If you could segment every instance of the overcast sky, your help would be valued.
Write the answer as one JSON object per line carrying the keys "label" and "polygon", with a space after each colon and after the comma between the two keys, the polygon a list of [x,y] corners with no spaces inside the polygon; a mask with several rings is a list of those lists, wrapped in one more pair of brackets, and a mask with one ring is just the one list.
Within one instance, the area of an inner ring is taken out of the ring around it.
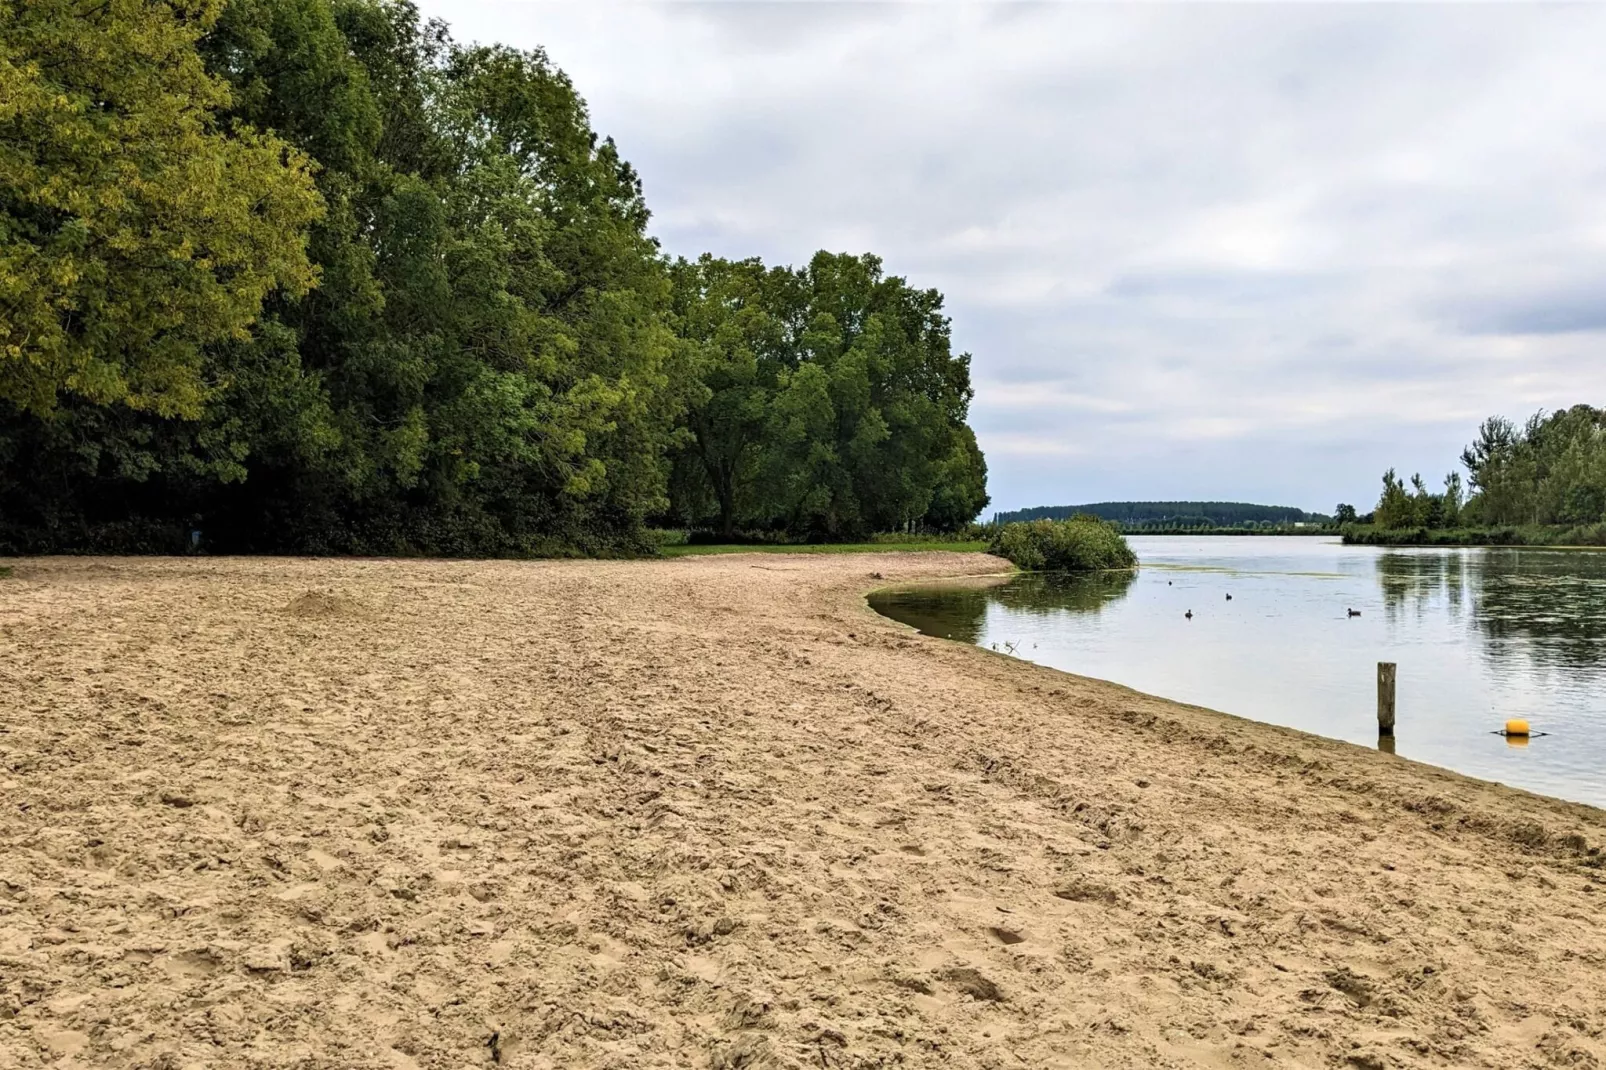
{"label": "overcast sky", "polygon": [[458,39],[544,47],[588,100],[594,124],[638,167],[665,251],[802,263],[817,249],[881,254],[889,271],[946,294],[957,346],[974,354],[972,419],[989,462],[993,509],[1114,499],[1233,499],[1329,510],[1339,500],[1370,506],[1386,465],[1442,479],[1483,416],[1606,401],[1606,7],[1430,6],[1108,6],[924,3],[635,4],[424,0],[424,14],[446,18]]}

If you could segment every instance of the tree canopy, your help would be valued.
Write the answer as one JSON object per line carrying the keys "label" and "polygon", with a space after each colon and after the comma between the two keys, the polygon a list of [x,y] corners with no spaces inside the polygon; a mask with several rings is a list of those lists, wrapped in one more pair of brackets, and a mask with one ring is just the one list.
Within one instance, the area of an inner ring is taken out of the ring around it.
{"label": "tree canopy", "polygon": [[1486,523],[1527,524],[1586,524],[1606,521],[1606,411],[1582,404],[1550,414],[1534,413],[1520,429],[1504,418],[1494,417],[1482,423],[1477,439],[1461,454],[1477,497],[1480,520]]}
{"label": "tree canopy", "polygon": [[170,416],[199,414],[207,392],[202,347],[243,338],[269,292],[305,293],[316,277],[307,255],[307,226],[322,213],[305,154],[278,138],[225,118],[232,97],[226,82],[207,70],[195,46],[219,18],[219,0],[178,5],[154,0],[111,0],[91,6],[67,0],[0,0],[0,399],[34,414],[49,413],[63,395]]}
{"label": "tree canopy", "polygon": [[877,257],[821,254],[801,270],[743,261],[668,259],[651,236],[642,182],[611,141],[594,133],[583,99],[542,51],[461,44],[402,0],[109,0],[82,18],[67,0],[0,0],[0,553],[70,549],[175,550],[196,529],[213,550],[497,554],[642,551],[648,519],[829,537],[916,525],[946,530],[970,521],[986,502],[984,462],[967,425],[969,356],[951,354],[941,296],[885,274]]}
{"label": "tree canopy", "polygon": [[938,292],[913,290],[903,279],[885,275],[879,258],[821,253],[802,269],[767,268],[756,259],[732,263],[709,256],[673,265],[674,308],[682,337],[688,340],[702,389],[688,404],[690,438],[677,457],[672,503],[679,519],[694,526],[709,524],[728,537],[739,527],[835,537],[921,525],[950,530],[971,520],[986,505],[985,465],[965,420],[970,400],[969,355],[951,353],[949,325]]}
{"label": "tree canopy", "polygon": [[1483,421],[1476,439],[1463,450],[1461,460],[1469,475],[1466,486],[1455,471],[1446,476],[1442,493],[1429,492],[1420,476],[1413,476],[1408,487],[1391,469],[1383,477],[1383,488],[1372,521],[1385,530],[1451,528],[1461,526],[1529,525],[1538,526],[1579,526],[1606,523],[1606,411],[1582,404],[1550,414],[1536,412],[1521,427],[1499,415]]}

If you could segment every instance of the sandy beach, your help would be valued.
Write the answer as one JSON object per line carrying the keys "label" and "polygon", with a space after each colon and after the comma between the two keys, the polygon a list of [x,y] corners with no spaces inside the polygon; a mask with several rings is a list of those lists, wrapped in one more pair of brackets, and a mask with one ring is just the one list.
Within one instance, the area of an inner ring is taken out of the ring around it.
{"label": "sandy beach", "polygon": [[1598,1067],[1606,1063],[1606,814],[918,635],[869,611],[863,595],[878,586],[1004,568],[982,554],[740,555],[647,562],[484,562],[234,559],[22,559],[0,588],[0,1067],[558,1068],[1209,1067]]}

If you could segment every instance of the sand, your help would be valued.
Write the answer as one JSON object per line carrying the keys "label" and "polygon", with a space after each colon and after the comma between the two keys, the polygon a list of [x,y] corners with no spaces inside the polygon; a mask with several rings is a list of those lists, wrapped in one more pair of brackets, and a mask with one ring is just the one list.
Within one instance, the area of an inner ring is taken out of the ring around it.
{"label": "sand", "polygon": [[1349,746],[1200,710],[916,634],[869,611],[862,594],[882,584],[1000,568],[981,555],[735,556],[638,563],[24,559],[0,586],[0,1068],[925,1067],[1599,1067],[1606,1058],[1606,815]]}

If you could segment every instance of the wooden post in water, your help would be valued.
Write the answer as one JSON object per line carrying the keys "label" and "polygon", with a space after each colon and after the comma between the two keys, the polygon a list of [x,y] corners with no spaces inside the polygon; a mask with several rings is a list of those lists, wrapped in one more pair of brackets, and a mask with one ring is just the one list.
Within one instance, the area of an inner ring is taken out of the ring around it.
{"label": "wooden post in water", "polygon": [[1396,663],[1379,662],[1377,668],[1377,717],[1380,737],[1392,737],[1394,733],[1396,710]]}

